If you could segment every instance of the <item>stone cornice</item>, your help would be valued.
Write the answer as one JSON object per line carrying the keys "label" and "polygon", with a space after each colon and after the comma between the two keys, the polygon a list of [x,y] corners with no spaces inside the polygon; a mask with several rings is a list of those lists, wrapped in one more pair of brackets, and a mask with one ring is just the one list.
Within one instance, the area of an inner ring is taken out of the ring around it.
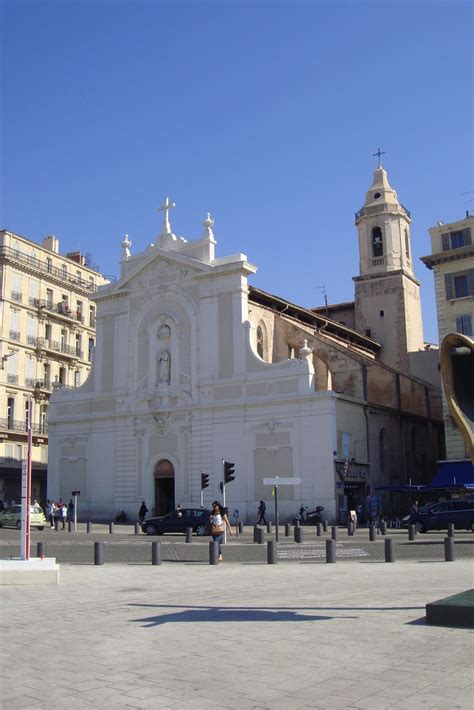
{"label": "stone cornice", "polygon": [[470,257],[474,257],[474,245],[469,245],[461,248],[445,251],[421,257],[420,260],[431,270],[435,266],[443,263],[447,263],[465,259]]}
{"label": "stone cornice", "polygon": [[364,275],[362,276],[357,276],[353,277],[353,282],[359,282],[383,278],[387,278],[395,276],[403,275],[415,284],[415,285],[420,286],[421,282],[417,280],[415,276],[410,273],[403,268],[390,271]]}

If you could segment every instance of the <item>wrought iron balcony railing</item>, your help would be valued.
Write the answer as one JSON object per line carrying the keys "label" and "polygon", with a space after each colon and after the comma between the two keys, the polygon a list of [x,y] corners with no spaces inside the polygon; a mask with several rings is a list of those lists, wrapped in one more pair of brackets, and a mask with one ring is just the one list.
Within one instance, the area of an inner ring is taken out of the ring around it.
{"label": "wrought iron balcony railing", "polygon": [[[26,434],[28,430],[27,426],[27,422],[23,421],[14,420],[9,418],[0,418],[0,430]],[[33,424],[31,428],[33,433],[39,435],[48,435],[48,423],[41,423],[39,424]]]}

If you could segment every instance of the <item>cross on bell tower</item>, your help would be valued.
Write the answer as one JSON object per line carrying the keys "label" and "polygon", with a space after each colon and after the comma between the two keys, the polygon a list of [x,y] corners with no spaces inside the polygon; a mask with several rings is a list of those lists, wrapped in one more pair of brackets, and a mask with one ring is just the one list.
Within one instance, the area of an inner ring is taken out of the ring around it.
{"label": "cross on bell tower", "polygon": [[374,157],[378,157],[378,167],[381,167],[381,156],[385,154],[385,151],[381,151],[379,147],[376,153],[373,154]]}

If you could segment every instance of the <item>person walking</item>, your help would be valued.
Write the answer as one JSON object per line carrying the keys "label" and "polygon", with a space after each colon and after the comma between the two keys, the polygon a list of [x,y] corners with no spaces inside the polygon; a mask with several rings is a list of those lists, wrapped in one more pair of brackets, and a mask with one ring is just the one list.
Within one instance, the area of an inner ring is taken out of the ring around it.
{"label": "person walking", "polygon": [[59,510],[59,515],[62,522],[62,528],[64,531],[67,517],[67,511],[68,511],[67,507],[65,503],[63,503]]}
{"label": "person walking", "polygon": [[50,523],[51,529],[54,529],[54,509],[55,507],[53,502],[49,499],[47,500],[46,511],[46,516]]}
{"label": "person walking", "polygon": [[214,542],[219,543],[219,561],[223,561],[222,549],[221,547],[224,537],[226,526],[230,536],[232,535],[232,531],[227,514],[227,509],[220,505],[219,501],[214,501],[212,504],[212,509],[210,518],[211,528],[211,536]]}
{"label": "person walking", "polygon": [[263,521],[263,524],[267,524],[266,517],[265,519],[266,506],[265,502],[261,499],[257,511],[259,514],[259,519],[256,525],[260,525]]}
{"label": "person walking", "polygon": [[144,520],[148,511],[148,509],[146,506],[145,501],[142,501],[142,503],[139,510],[139,520],[141,524]]}

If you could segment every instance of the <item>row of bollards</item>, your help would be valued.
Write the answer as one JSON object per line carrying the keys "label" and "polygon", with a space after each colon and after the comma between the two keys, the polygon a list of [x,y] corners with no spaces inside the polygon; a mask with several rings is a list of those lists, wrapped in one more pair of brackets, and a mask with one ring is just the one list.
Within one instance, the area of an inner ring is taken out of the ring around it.
{"label": "row of bollards", "polygon": [[[332,537],[331,539],[326,539],[326,563],[336,563],[336,539]],[[453,537],[446,537],[444,540],[445,561],[455,561],[455,552],[454,548],[455,542]],[[278,545],[275,541],[271,540],[267,542],[267,564],[277,564],[277,549]],[[104,565],[104,542],[94,542],[94,565]],[[385,538],[384,542],[385,554],[385,562],[391,563],[395,561],[394,546],[394,541],[390,538]],[[212,541],[209,544],[209,564],[216,565],[219,563],[219,543]],[[156,541],[152,543],[152,565],[161,565],[161,542]],[[46,557],[46,542],[37,542],[37,557],[43,559]],[[258,528],[258,543],[263,545],[264,539],[264,531]],[[298,537],[301,543],[302,528],[298,528],[298,534],[295,533],[295,538]],[[192,528],[188,528],[192,532]]]}

